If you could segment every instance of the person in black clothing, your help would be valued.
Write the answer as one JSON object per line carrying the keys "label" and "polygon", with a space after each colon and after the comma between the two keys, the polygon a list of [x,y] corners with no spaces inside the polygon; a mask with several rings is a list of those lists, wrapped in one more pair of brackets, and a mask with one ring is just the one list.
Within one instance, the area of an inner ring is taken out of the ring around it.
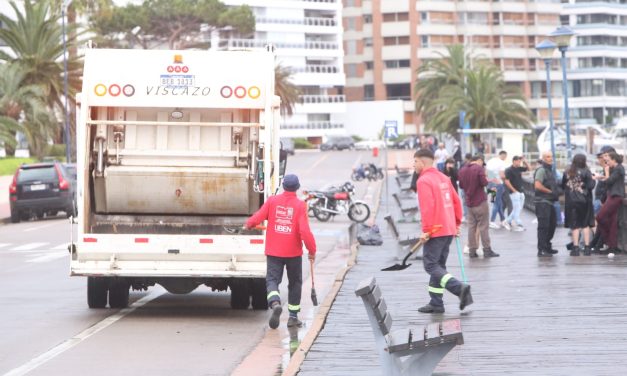
{"label": "person in black clothing", "polygon": [[559,251],[552,248],[551,241],[554,235],[557,224],[557,214],[553,204],[558,200],[560,194],[555,175],[552,168],[553,160],[553,156],[551,152],[544,152],[540,161],[540,167],[537,168],[534,175],[534,185],[535,195],[534,199],[535,207],[535,213],[537,217],[538,224],[537,229],[537,239],[538,257],[550,257]]}
{"label": "person in black clothing", "polygon": [[453,158],[455,162],[455,166],[458,170],[461,168],[462,164],[462,153],[460,145],[461,144],[457,141],[454,142],[454,147]]}
{"label": "person in black clothing", "polygon": [[456,167],[456,162],[453,158],[449,158],[445,161],[444,174],[449,177],[454,188],[457,193],[458,191],[458,171]]}
{"label": "person in black clothing", "polygon": [[606,159],[607,164],[610,168],[609,172],[609,176],[596,176],[593,178],[604,181],[607,189],[606,199],[596,218],[599,230],[604,241],[608,247],[608,252],[615,253],[622,252],[618,247],[618,211],[625,196],[625,170],[622,164],[623,158],[615,152],[609,152]]}
{"label": "person in black clothing", "polygon": [[573,158],[570,168],[564,172],[561,185],[565,193],[565,226],[571,229],[572,241],[570,256],[579,256],[580,252],[579,241],[580,235],[583,231],[584,243],[584,247],[583,252],[584,256],[590,256],[591,252],[590,243],[590,227],[594,226],[594,211],[592,201],[592,191],[595,184],[591,173],[586,164],[586,156],[583,154],[577,154]]}
{"label": "person in black clothing", "polygon": [[[596,186],[594,192],[593,208],[595,216],[597,215],[606,199],[606,190],[607,192],[605,181],[597,180]],[[597,161],[602,170],[599,175],[609,176],[609,167],[606,162],[606,155],[610,152],[616,151],[612,146],[603,146],[597,156]],[[594,229],[594,236],[591,242],[591,246],[594,252],[599,252],[603,245],[603,239],[597,225]]]}
{"label": "person in black clothing", "polygon": [[521,221],[520,216],[524,207],[525,197],[523,190],[523,184],[522,173],[529,170],[529,166],[524,157],[518,156],[514,156],[512,159],[512,166],[511,166],[505,170],[505,178],[504,182],[512,203],[512,209],[509,215],[505,220],[504,227],[509,230],[520,231],[524,231]]}

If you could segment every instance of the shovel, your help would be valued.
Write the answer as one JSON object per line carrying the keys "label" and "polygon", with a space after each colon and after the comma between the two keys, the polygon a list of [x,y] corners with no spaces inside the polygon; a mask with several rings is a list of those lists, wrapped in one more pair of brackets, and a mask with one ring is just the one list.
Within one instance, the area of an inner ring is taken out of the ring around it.
{"label": "shovel", "polygon": [[311,289],[311,299],[314,306],[318,306],[317,295],[315,290],[314,275],[314,260],[310,260],[310,272],[312,284]]}
{"label": "shovel", "polygon": [[[381,269],[381,271],[398,271],[403,270],[407,268],[413,264],[407,264],[409,257],[417,251],[426,241],[421,239],[413,245],[410,251],[404,258],[401,264],[396,264],[392,266],[385,268]],[[440,225],[435,225],[429,233],[431,235],[438,231],[442,226]]]}

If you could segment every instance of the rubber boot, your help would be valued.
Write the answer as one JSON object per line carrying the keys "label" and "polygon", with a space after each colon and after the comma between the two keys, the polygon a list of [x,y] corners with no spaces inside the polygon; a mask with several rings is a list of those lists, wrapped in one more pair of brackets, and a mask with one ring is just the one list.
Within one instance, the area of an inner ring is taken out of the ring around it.
{"label": "rubber boot", "polygon": [[461,288],[461,291],[459,296],[460,302],[460,307],[459,305],[460,310],[462,310],[469,305],[473,303],[473,299],[470,290],[471,290],[471,286],[467,284],[463,284]]}
{"label": "rubber boot", "polygon": [[282,312],[282,307],[280,303],[276,302],[274,302],[271,307],[272,312],[269,321],[269,327],[273,329],[274,329],[278,328],[280,321],[280,316]]}
{"label": "rubber boot", "polygon": [[291,327],[289,328],[296,327],[302,327],[303,323],[296,317],[294,316],[290,316],[287,323],[287,327]]}
{"label": "rubber boot", "polygon": [[418,312],[425,313],[444,313],[445,311],[444,307],[429,305],[431,304],[428,304],[424,306],[419,308],[418,311]]}

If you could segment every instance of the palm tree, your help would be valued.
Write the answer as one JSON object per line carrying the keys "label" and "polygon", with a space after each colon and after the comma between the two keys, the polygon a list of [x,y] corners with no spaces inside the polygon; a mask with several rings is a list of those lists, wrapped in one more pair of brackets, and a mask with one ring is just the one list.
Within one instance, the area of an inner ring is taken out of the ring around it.
{"label": "palm tree", "polygon": [[446,85],[440,89],[437,99],[431,101],[425,111],[433,115],[427,120],[426,129],[454,133],[459,129],[459,111],[465,111],[467,120],[473,129],[488,128],[529,128],[533,115],[527,106],[524,95],[518,87],[507,85],[504,81],[501,71],[493,64],[485,63],[479,65],[474,69],[466,72],[466,85],[452,84]]}
{"label": "palm tree", "polygon": [[26,73],[19,64],[0,64],[0,141],[4,142],[11,155],[15,142],[15,135],[18,130],[25,134],[30,145],[32,154],[41,159],[47,149],[47,142],[53,135],[56,129],[45,102],[47,92],[44,87],[25,83]]}
{"label": "palm tree", "polygon": [[291,75],[292,74],[291,70],[279,64],[275,66],[275,92],[281,99],[280,111],[282,115],[292,116],[295,104],[299,101],[299,97],[301,92],[299,88],[290,81]]}
{"label": "palm tree", "polygon": [[463,86],[466,74],[466,61],[470,62],[471,57],[466,54],[462,45],[456,44],[447,47],[447,55],[438,52],[439,59],[429,60],[418,68],[417,79],[414,89],[417,96],[415,105],[417,113],[422,116],[423,120],[427,123],[434,113],[427,110],[432,107],[431,103],[438,99],[441,88],[450,85],[454,85]]}

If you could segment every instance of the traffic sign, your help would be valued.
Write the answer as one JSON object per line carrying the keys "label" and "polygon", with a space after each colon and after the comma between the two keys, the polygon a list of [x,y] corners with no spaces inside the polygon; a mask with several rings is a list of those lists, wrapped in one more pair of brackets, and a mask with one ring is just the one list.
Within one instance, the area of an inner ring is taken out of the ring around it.
{"label": "traffic sign", "polygon": [[385,137],[386,139],[399,137],[398,136],[398,130],[397,121],[391,120],[387,120],[389,121],[385,121],[384,130],[385,128]]}

